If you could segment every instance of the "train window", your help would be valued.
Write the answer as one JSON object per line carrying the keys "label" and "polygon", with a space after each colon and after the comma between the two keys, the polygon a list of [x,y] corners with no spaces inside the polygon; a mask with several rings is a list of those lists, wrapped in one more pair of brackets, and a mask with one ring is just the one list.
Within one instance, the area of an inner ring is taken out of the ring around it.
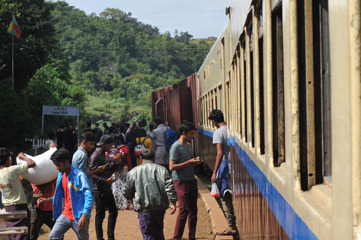
{"label": "train window", "polygon": [[219,103],[220,109],[223,113],[224,112],[223,103],[223,98],[222,85],[220,85],[218,89],[219,95]]}
{"label": "train window", "polygon": [[[235,87],[235,91],[237,92],[237,112],[236,116],[237,122],[237,131],[240,135],[241,133],[241,121],[242,117],[241,108],[240,97],[241,95],[239,91],[236,90],[240,89],[240,45],[238,45],[237,48],[237,58],[236,71],[236,81],[237,87]],[[239,119],[238,117],[239,115]]]}
{"label": "train window", "polygon": [[264,104],[264,81],[263,52],[264,48],[263,47],[263,19],[262,0],[260,4],[261,5],[257,8],[256,17],[258,18],[258,22],[259,26],[258,25],[259,35],[258,43],[259,47],[259,91],[260,97],[259,101],[260,117],[260,150],[261,154],[265,154],[265,125]]}
{"label": "train window", "polygon": [[300,158],[301,186],[302,190],[308,190],[312,185],[323,182],[323,176],[327,177],[331,182],[331,102],[330,97],[331,93],[330,76],[330,61],[328,17],[328,0],[316,0],[311,2],[305,1],[298,2],[298,36],[299,88],[299,107],[300,129]]}
{"label": "train window", "polygon": [[[231,126],[230,117],[230,101],[231,103],[230,98],[230,81],[227,81],[226,84],[225,92],[226,96],[226,102],[225,100],[226,108],[226,115],[225,113],[227,123]],[[229,76],[230,78],[230,74],[229,72]]]}
{"label": "train window", "polygon": [[282,14],[282,1],[272,13],[272,50],[273,54],[272,65],[272,80],[272,103],[273,107],[272,111],[273,119],[273,148],[274,166],[278,166],[285,161],[285,142],[284,101],[284,70],[283,47],[283,37]]}
{"label": "train window", "polygon": [[248,108],[247,89],[248,88],[247,81],[247,56],[248,58],[246,51],[246,46],[244,46],[243,57],[244,61],[243,62],[243,86],[244,93],[243,93],[244,111],[244,138],[247,143],[248,141]]}
{"label": "train window", "polygon": [[254,51],[254,41],[253,28],[251,24],[248,29],[249,38],[249,71],[250,75],[249,90],[250,94],[249,98],[250,104],[250,123],[249,121],[250,129],[250,135],[249,137],[253,148],[255,145],[255,140],[254,142],[255,136],[255,124],[254,118],[255,120],[254,114],[255,116],[254,105],[254,68],[253,70],[254,64],[254,55],[253,57]]}
{"label": "train window", "polygon": [[218,109],[218,107],[217,100],[218,102],[217,95],[217,88],[214,88],[214,104],[215,108],[213,109]]}
{"label": "train window", "polygon": [[321,122],[320,131],[321,134],[317,135],[322,137],[315,142],[322,148],[316,147],[316,159],[322,159],[323,167],[323,175],[329,178],[331,177],[332,158],[331,153],[331,91],[330,62],[329,29],[328,2],[328,0],[319,0],[315,13],[319,29],[318,30],[318,37],[316,40],[319,44],[317,51],[319,59],[317,69],[318,83],[317,88],[320,98],[317,103],[321,108],[322,115],[315,117],[319,117],[323,120],[315,122]]}
{"label": "train window", "polygon": [[243,38],[240,43],[240,61],[239,65],[240,77],[240,109],[241,129],[241,137],[246,140],[247,135],[246,122],[247,117],[246,106],[245,96],[246,90],[245,91],[246,83],[246,70],[245,65],[246,67],[245,48],[245,41]]}

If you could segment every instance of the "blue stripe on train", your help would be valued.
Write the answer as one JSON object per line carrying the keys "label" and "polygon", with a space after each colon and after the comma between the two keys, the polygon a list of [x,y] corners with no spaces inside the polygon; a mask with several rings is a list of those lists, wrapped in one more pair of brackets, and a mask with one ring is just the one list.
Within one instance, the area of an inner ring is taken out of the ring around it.
{"label": "blue stripe on train", "polygon": [[[318,239],[312,231],[308,227],[305,223],[297,214],[294,210],[277,190],[266,177],[263,173],[251,159],[247,154],[237,143],[233,137],[232,139],[228,138],[228,145],[232,144],[235,148],[239,158],[244,165],[262,194],[271,210],[278,221],[289,237],[291,239],[309,239],[314,240]],[[199,129],[199,132],[210,137],[213,137],[213,132],[207,131],[208,130]]]}

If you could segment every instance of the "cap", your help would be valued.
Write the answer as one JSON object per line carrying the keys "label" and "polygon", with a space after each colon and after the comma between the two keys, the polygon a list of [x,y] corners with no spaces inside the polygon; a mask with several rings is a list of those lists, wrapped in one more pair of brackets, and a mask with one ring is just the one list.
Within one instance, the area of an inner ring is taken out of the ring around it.
{"label": "cap", "polygon": [[99,142],[98,141],[97,146],[101,146],[103,144],[113,144],[113,138],[109,135],[102,135]]}

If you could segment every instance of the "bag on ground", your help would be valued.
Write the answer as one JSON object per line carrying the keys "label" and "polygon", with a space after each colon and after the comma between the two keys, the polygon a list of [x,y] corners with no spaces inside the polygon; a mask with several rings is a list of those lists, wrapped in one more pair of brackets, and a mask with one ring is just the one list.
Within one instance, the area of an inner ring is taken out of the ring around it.
{"label": "bag on ground", "polygon": [[217,185],[214,181],[214,183],[212,183],[211,194],[212,197],[220,197],[220,193],[218,189]]}
{"label": "bag on ground", "polygon": [[137,139],[139,139],[139,143],[135,146],[134,151],[136,157],[139,158],[140,158],[141,152],[146,149],[146,147],[144,143],[147,138],[146,137],[142,140],[144,141],[140,141],[140,138]]}

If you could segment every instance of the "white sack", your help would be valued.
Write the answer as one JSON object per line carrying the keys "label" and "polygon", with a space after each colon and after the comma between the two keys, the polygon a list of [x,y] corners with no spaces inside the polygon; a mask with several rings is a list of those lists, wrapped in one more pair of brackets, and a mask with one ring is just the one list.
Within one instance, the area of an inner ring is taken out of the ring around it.
{"label": "white sack", "polygon": [[[28,173],[22,175],[22,177],[34,184],[39,185],[47,183],[57,178],[58,172],[53,162],[50,158],[53,153],[58,149],[54,148],[50,148],[49,150],[35,157],[25,154],[28,158],[32,159],[36,164],[36,166],[28,169]],[[26,164],[26,162],[18,158],[17,159],[17,163],[18,165],[22,164]]]}

